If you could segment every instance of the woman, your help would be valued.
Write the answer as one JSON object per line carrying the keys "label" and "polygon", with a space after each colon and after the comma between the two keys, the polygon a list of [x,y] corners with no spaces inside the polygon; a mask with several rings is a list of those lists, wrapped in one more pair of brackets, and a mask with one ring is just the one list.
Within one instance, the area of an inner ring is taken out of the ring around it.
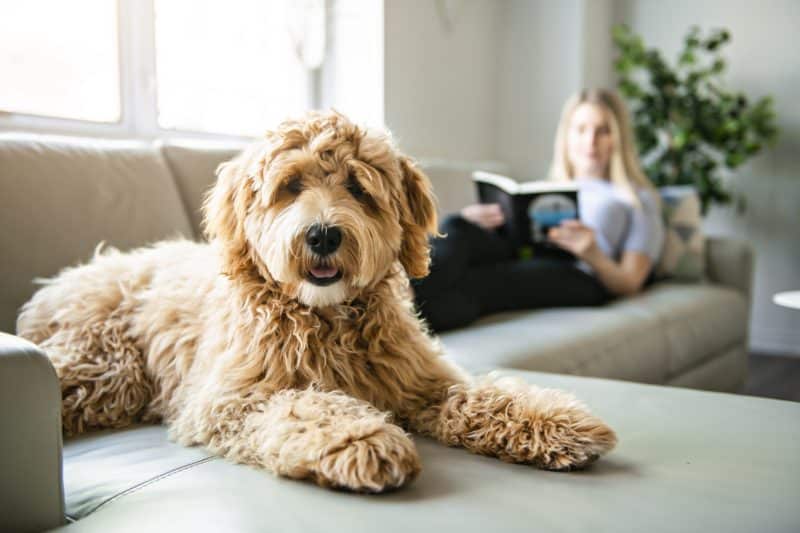
{"label": "woman", "polygon": [[573,254],[579,261],[537,258],[519,261],[514,259],[514,249],[494,231],[505,222],[498,204],[472,205],[443,221],[441,232],[447,236],[433,241],[431,273],[427,278],[414,281],[415,300],[421,313],[436,332],[463,326],[484,315],[501,311],[542,307],[600,305],[615,296],[635,294],[643,287],[659,257],[663,240],[663,229],[657,192],[642,172],[635,151],[630,123],[623,104],[614,93],[604,90],[584,90],[570,98],[564,106],[555,141],[551,179],[575,181],[579,186],[580,220],[567,220],[549,232],[548,237],[555,244]]}

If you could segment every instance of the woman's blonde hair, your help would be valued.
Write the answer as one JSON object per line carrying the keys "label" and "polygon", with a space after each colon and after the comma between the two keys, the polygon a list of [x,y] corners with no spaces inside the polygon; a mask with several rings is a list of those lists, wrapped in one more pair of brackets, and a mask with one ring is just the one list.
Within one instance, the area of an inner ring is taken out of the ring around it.
{"label": "woman's blonde hair", "polygon": [[609,164],[609,179],[611,183],[626,192],[632,204],[638,207],[642,206],[636,190],[643,189],[655,190],[653,185],[643,172],[636,153],[632,130],[627,110],[623,102],[614,92],[604,89],[584,89],[569,98],[563,108],[554,145],[554,154],[550,172],[550,179],[570,181],[575,178],[574,171],[567,155],[567,135],[573,113],[578,106],[585,103],[593,104],[604,110],[613,141],[613,149]]}

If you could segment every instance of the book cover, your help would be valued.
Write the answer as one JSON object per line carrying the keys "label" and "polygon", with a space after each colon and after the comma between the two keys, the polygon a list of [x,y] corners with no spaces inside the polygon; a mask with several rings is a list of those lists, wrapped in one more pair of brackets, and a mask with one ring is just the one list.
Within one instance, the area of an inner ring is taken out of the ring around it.
{"label": "book cover", "polygon": [[509,177],[482,171],[475,171],[472,176],[477,188],[478,198],[481,203],[496,203],[500,205],[505,219],[505,224],[497,229],[498,234],[508,239],[521,258],[541,256],[575,259],[572,254],[549,241],[547,235],[550,228],[557,226],[565,219],[577,219],[579,215],[578,204],[578,188],[576,184],[568,182],[540,181],[532,181],[520,183]]}

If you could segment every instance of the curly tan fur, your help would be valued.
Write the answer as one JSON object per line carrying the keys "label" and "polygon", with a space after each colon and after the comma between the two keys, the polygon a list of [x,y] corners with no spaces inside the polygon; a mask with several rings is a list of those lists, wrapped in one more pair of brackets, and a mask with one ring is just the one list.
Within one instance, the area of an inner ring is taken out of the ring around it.
{"label": "curly tan fur", "polygon": [[[408,278],[426,275],[429,261],[428,237],[436,232],[436,210],[430,183],[408,158],[399,153],[388,136],[363,130],[334,112],[286,122],[222,167],[204,206],[208,245],[176,240],[124,253],[114,250],[98,251],[90,263],[62,271],[26,303],[18,319],[18,333],[42,346],[50,356],[62,382],[64,432],[70,435],[101,427],[122,427],[138,420],[167,422],[173,439],[285,476],[356,491],[379,492],[405,485],[421,471],[417,452],[405,429],[431,435],[447,444],[512,461],[557,470],[583,467],[615,446],[615,434],[568,394],[501,379],[472,382],[464,373],[441,358],[439,348],[417,316],[409,295]],[[343,238],[336,252],[321,257],[306,244],[306,233],[313,224],[339,227]],[[322,269],[342,277],[326,285],[312,274]]]}

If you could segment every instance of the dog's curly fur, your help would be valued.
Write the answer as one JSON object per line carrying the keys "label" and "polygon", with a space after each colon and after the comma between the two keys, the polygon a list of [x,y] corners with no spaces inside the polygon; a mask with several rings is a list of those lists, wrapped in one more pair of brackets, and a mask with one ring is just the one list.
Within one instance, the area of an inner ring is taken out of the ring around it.
{"label": "dog's curly fur", "polygon": [[[286,122],[222,167],[204,205],[208,245],[185,241],[164,242],[127,253],[99,250],[88,264],[63,270],[22,307],[17,332],[38,344],[49,354],[62,383],[64,432],[71,435],[97,428],[119,428],[137,421],[166,421],[175,440],[187,445],[202,445],[215,453],[292,478],[311,478],[321,485],[376,493],[409,483],[420,471],[419,457],[405,430],[433,436],[446,444],[511,461],[558,470],[583,467],[613,447],[617,437],[570,395],[504,379],[474,381],[440,357],[440,350],[414,311],[408,284],[409,277],[422,277],[428,272],[429,236],[436,234],[436,210],[429,180],[394,145],[387,135],[362,130],[337,113],[313,113],[301,120]],[[305,241],[312,224],[340,227],[342,240],[335,253],[320,258]],[[341,280],[325,284],[313,275],[320,270],[341,274]]]}

